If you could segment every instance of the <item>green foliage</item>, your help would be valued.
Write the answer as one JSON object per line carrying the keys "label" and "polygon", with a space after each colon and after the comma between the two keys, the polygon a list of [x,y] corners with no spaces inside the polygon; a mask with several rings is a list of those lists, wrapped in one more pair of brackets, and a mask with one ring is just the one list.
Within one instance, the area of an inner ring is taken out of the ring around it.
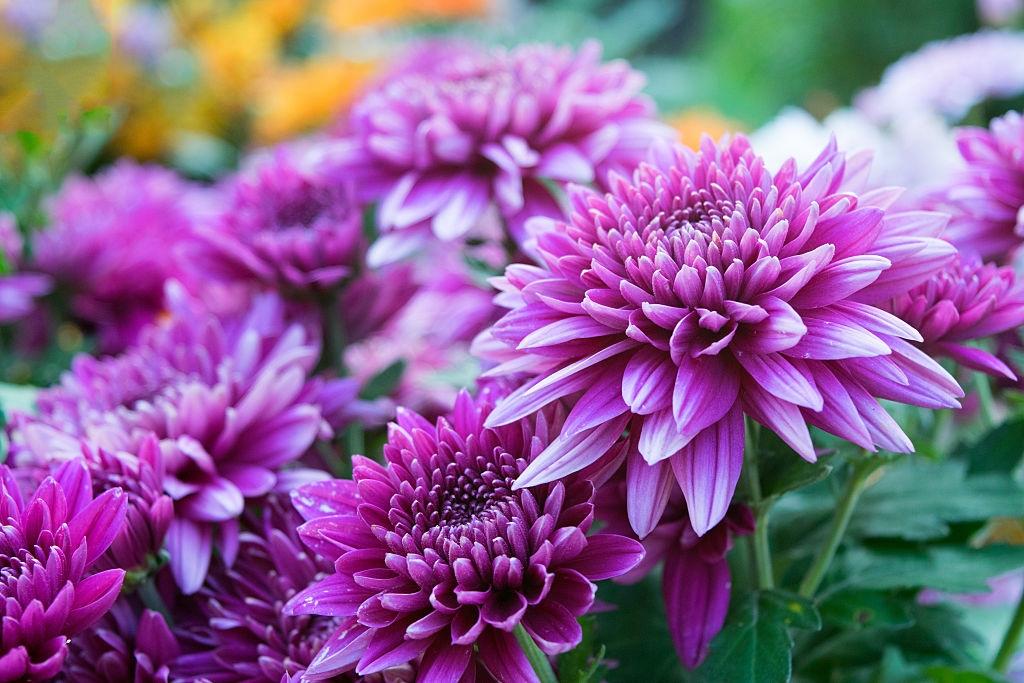
{"label": "green foliage", "polygon": [[572,650],[560,656],[557,661],[557,670],[559,683],[588,683],[600,681],[606,673],[602,665],[606,648],[597,641],[597,618],[592,616],[585,616],[580,619],[583,635],[581,642]]}
{"label": "green foliage", "polygon": [[728,623],[712,644],[708,658],[700,670],[707,681],[732,681],[747,683],[775,683],[789,680],[792,668],[791,652],[793,645],[791,629],[815,631],[822,627],[821,618],[811,602],[794,594],[772,590],[748,593],[731,608]]}

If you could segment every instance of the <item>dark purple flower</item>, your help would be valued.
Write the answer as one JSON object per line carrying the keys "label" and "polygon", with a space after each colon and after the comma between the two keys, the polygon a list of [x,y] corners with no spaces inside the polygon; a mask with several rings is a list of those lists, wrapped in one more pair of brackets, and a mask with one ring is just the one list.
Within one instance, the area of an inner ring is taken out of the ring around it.
{"label": "dark purple flower", "polygon": [[433,424],[413,412],[401,410],[383,450],[387,465],[356,457],[352,481],[336,480],[303,486],[292,496],[297,509],[308,520],[298,531],[312,550],[333,561],[335,573],[295,596],[284,609],[289,613],[333,616],[340,624],[309,667],[308,674],[315,681],[353,668],[362,676],[419,658],[419,682],[458,681],[482,665],[498,681],[533,681],[537,680],[511,631],[520,624],[550,656],[571,649],[582,637],[577,618],[592,606],[596,581],[624,574],[639,562],[643,554],[638,542],[610,534],[585,535],[593,522],[593,485],[586,481],[562,482],[513,491],[512,484],[533,457],[554,437],[560,420],[552,412],[493,430],[482,425],[493,404],[487,396],[474,400],[462,392],[451,414]]}
{"label": "dark purple flower", "polygon": [[76,317],[98,330],[102,351],[113,353],[125,349],[164,308],[164,286],[170,278],[184,279],[177,251],[193,238],[193,227],[211,209],[202,191],[166,169],[123,161],[93,178],[73,178],[67,181],[48,206],[52,225],[36,235],[34,242],[34,265],[70,291],[72,311]]}
{"label": "dark purple flower", "polygon": [[1018,283],[1012,268],[980,263],[977,259],[957,259],[927,281],[893,300],[886,308],[919,330],[923,338],[922,348],[931,355],[948,357],[967,367],[996,376],[1003,376],[1011,380],[1017,379],[1013,371],[1001,360],[987,351],[964,343],[994,336],[1024,325],[1024,286]]}
{"label": "dark purple flower", "polygon": [[1005,264],[1024,240],[1024,116],[1017,112],[1011,112],[992,121],[989,128],[964,128],[958,132],[957,143],[966,166],[945,189],[929,199],[932,204],[952,215],[944,237],[953,242],[963,253]]}
{"label": "dark purple flower", "polygon": [[208,569],[216,534],[220,550],[229,563],[238,549],[238,520],[246,499],[264,496],[278,484],[278,470],[302,456],[319,437],[331,434],[320,406],[332,384],[308,378],[319,355],[317,344],[310,342],[301,327],[283,323],[280,301],[263,298],[244,318],[225,321],[181,303],[167,324],[149,329],[139,345],[119,356],[105,359],[79,356],[59,386],[43,391],[37,400],[39,416],[16,418],[12,438],[18,459],[46,460],[70,436],[112,453],[140,453],[146,438],[157,437],[164,462],[163,490],[174,500],[174,515],[166,539],[173,574],[182,590],[189,594],[199,589]]}
{"label": "dark purple flower", "polygon": [[163,616],[151,610],[138,608],[126,598],[121,598],[114,604],[109,613],[93,626],[71,641],[67,660],[58,680],[70,683],[167,683],[171,680],[170,665],[180,653],[180,647]]}
{"label": "dark purple flower", "polygon": [[68,638],[78,635],[108,611],[119,593],[125,573],[121,568],[90,573],[97,560],[103,555],[121,529],[125,519],[126,499],[120,489],[111,489],[94,499],[88,469],[79,458],[66,463],[43,481],[27,501],[23,499],[11,471],[0,465],[0,597],[3,601],[3,627],[0,631],[0,681],[47,680],[59,672],[68,653]]}
{"label": "dark purple flower", "polygon": [[523,223],[529,216],[562,214],[558,200],[546,184],[602,182],[608,171],[634,165],[653,139],[668,138],[670,130],[655,120],[651,103],[639,94],[645,79],[622,61],[602,63],[599,45],[590,42],[578,51],[546,45],[524,45],[509,50],[484,48],[465,43],[428,43],[353,106],[347,124],[347,138],[341,149],[340,174],[356,177],[360,191],[379,201],[378,221],[383,234],[371,250],[371,263],[392,261],[413,253],[432,237],[451,241],[478,227],[495,208],[516,240],[524,241]]}
{"label": "dark purple flower", "polygon": [[219,562],[197,597],[200,607],[196,617],[179,627],[194,644],[192,651],[182,657],[174,667],[175,678],[188,681],[203,676],[220,683],[297,681],[322,645],[338,626],[339,620],[331,616],[293,615],[282,612],[283,605],[298,592],[332,571],[331,563],[306,551],[295,530],[303,520],[288,504],[273,497],[263,502],[263,515],[247,517],[236,560],[230,568]]}
{"label": "dark purple flower", "polygon": [[202,243],[197,252],[200,258],[196,264],[207,274],[237,281],[257,283],[285,293],[309,295],[328,290],[354,274],[365,249],[362,227],[362,213],[345,183],[330,182],[316,170],[316,146],[311,142],[302,142],[257,153],[226,186],[226,208],[220,220],[197,230]]}
{"label": "dark purple flower", "polygon": [[869,450],[912,451],[910,440],[878,403],[879,397],[925,407],[954,407],[963,392],[943,368],[910,343],[922,339],[915,329],[876,306],[917,286],[954,257],[953,247],[935,237],[946,221],[942,214],[888,210],[899,190],[855,191],[868,172],[864,158],[846,158],[831,145],[802,173],[791,160],[772,175],[743,136],[717,144],[706,137],[699,152],[683,147],[657,147],[629,180],[617,176],[607,196],[577,188],[571,190],[572,216],[537,235],[544,266],[512,265],[498,284],[510,311],[492,329],[492,337],[505,345],[503,364],[489,374],[528,372],[536,377],[501,401],[486,423],[491,426],[513,423],[561,397],[577,397],[560,437],[534,459],[515,485],[521,488],[555,480],[594,464],[626,428],[638,438],[627,468],[629,516],[636,532],[644,537],[660,518],[675,479],[686,498],[691,525],[702,536],[725,516],[743,463],[745,415],[772,429],[804,459],[815,460],[808,424],[829,431]]}
{"label": "dark purple flower", "polygon": [[[720,523],[700,537],[689,522],[684,499],[675,492],[657,526],[642,541],[645,551],[644,560],[634,570],[619,578],[618,582],[630,583],[641,579],[664,560],[661,582],[668,627],[678,654],[685,666],[692,669],[700,665],[707,653],[709,645],[724,624],[730,602],[731,576],[727,555],[736,536],[748,535],[754,531],[754,519],[750,509],[733,503]],[[597,500],[597,517],[607,524],[606,532],[633,535],[625,509],[627,486],[624,478],[619,477],[600,490]]]}

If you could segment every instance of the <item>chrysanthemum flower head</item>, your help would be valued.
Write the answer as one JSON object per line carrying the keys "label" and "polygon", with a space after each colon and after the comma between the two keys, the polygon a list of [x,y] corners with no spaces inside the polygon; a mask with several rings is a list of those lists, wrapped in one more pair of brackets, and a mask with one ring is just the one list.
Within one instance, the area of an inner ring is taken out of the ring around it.
{"label": "chrysanthemum flower head", "polygon": [[125,522],[126,499],[120,489],[111,489],[94,499],[88,470],[80,459],[65,462],[52,476],[45,478],[29,499],[24,500],[11,472],[6,466],[0,466],[0,565],[0,598],[3,604],[3,628],[0,634],[0,681],[47,680],[59,673],[68,652],[67,639],[86,629],[107,612],[118,596],[125,574],[120,568],[91,573],[93,566],[108,548]]}
{"label": "chrysanthemum flower head", "polygon": [[508,425],[562,397],[577,398],[560,437],[534,459],[515,484],[523,488],[558,479],[594,463],[625,428],[639,438],[627,465],[630,519],[641,537],[654,528],[676,479],[685,496],[694,530],[703,535],[726,514],[744,458],[744,415],[770,427],[806,460],[816,459],[807,425],[814,425],[869,449],[912,450],[910,441],[876,401],[880,398],[933,407],[955,406],[962,393],[953,378],[909,342],[921,339],[913,328],[875,305],[907,291],[954,257],[954,247],[936,238],[946,219],[940,213],[887,211],[899,192],[887,188],[859,194],[852,190],[868,169],[864,159],[847,159],[831,145],[802,173],[790,161],[772,175],[743,136],[717,144],[706,138],[698,152],[680,146],[658,148],[630,179],[617,177],[607,195],[573,188],[571,218],[537,237],[543,266],[513,265],[498,284],[504,291],[499,300],[513,307],[490,333],[505,346],[507,361],[492,372],[528,372],[537,376],[503,400],[487,419],[488,426]]}
{"label": "chrysanthemum flower head", "polygon": [[72,683],[168,683],[172,680],[170,666],[180,653],[180,646],[163,616],[151,610],[138,607],[131,598],[123,597],[116,602],[108,613],[93,626],[72,640],[69,655],[58,680]]}
{"label": "chrysanthemum flower head", "polygon": [[992,121],[989,128],[966,128],[959,131],[957,141],[960,153],[966,163],[966,168],[954,176],[953,181],[934,198],[938,208],[949,212],[952,217],[944,237],[953,242],[963,252],[998,262],[1007,262],[1024,240],[1024,116],[1017,112],[1012,112]]}
{"label": "chrysanthemum flower head", "polygon": [[329,182],[317,170],[315,145],[308,140],[256,153],[225,188],[227,208],[218,220],[197,230],[202,243],[196,253],[202,257],[198,262],[205,274],[237,281],[259,284],[285,293],[310,295],[331,288],[352,274],[363,254],[362,215],[346,183]]}
{"label": "chrysanthemum flower head", "polygon": [[174,500],[174,517],[166,538],[173,575],[186,594],[198,590],[207,572],[216,535],[229,564],[238,547],[238,520],[246,499],[264,496],[277,485],[279,470],[305,453],[317,438],[331,433],[320,408],[332,387],[309,377],[319,353],[300,326],[283,324],[278,299],[260,299],[253,310],[240,319],[225,320],[182,305],[167,325],[151,328],[139,346],[113,358],[79,357],[57,387],[42,392],[38,400],[39,416],[18,418],[12,437],[19,458],[47,459],[53,449],[71,436],[112,452],[140,453],[146,439],[158,439],[164,468],[163,491]]}
{"label": "chrysanthemum flower head", "polygon": [[163,290],[168,279],[183,277],[178,257],[179,247],[193,238],[193,226],[212,209],[209,201],[201,191],[166,169],[123,161],[93,178],[70,178],[50,203],[51,226],[36,235],[34,247],[35,266],[71,290],[71,308],[77,317],[98,330],[102,351],[115,352],[125,349],[164,307]]}
{"label": "chrysanthemum flower head", "polygon": [[198,596],[199,608],[195,617],[177,627],[194,646],[174,666],[176,680],[193,680],[193,676],[220,681],[245,681],[275,683],[299,680],[305,669],[339,623],[331,616],[292,615],[282,612],[283,605],[298,592],[332,571],[330,563],[305,549],[295,530],[303,521],[287,500],[272,496],[261,502],[263,513],[245,518],[237,559],[230,568],[220,563],[211,573]]}
{"label": "chrysanthemum flower head", "polygon": [[1018,283],[1012,267],[984,264],[974,258],[958,258],[926,281],[889,303],[887,309],[916,328],[923,337],[922,348],[932,356],[946,356],[969,368],[1013,380],[1017,377],[1004,362],[985,350],[965,343],[990,337],[1024,325],[1024,286]]}
{"label": "chrysanthemum flower head", "polygon": [[638,160],[652,140],[671,136],[669,129],[654,121],[652,104],[640,95],[644,77],[623,62],[601,63],[599,46],[591,42],[578,51],[546,45],[524,45],[506,51],[458,43],[434,45],[413,64],[406,63],[354,105],[349,118],[342,173],[360,175],[360,187],[380,202],[377,221],[384,234],[371,251],[371,261],[377,263],[408,256],[432,236],[442,240],[460,239],[496,207],[515,239],[523,240],[523,221],[535,215],[560,215],[559,203],[545,183],[601,182],[609,170],[626,167]]}
{"label": "chrysanthemum flower head", "polygon": [[483,427],[492,402],[487,396],[475,400],[462,393],[450,415],[432,424],[415,413],[401,411],[384,448],[385,466],[364,458],[356,459],[352,481],[337,480],[308,485],[292,495],[296,507],[308,521],[299,530],[310,548],[333,561],[335,573],[294,597],[285,610],[293,614],[321,614],[339,618],[340,625],[308,669],[308,676],[320,678],[354,668],[358,674],[372,673],[419,658],[419,680],[458,680],[480,666],[498,681],[536,680],[511,631],[520,623],[547,654],[570,650],[582,637],[577,619],[594,603],[595,581],[619,575],[634,567],[643,555],[638,542],[608,534],[586,535],[593,520],[593,485],[583,480],[513,490],[513,482],[553,436],[560,420],[553,412],[495,429]]}

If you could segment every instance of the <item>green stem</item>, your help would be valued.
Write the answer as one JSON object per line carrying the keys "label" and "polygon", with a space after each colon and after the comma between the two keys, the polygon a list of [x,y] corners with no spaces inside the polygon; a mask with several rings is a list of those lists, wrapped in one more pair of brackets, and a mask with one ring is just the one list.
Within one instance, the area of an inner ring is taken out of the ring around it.
{"label": "green stem", "polygon": [[773,569],[768,534],[768,518],[770,503],[764,500],[760,480],[757,457],[759,437],[759,426],[753,423],[747,423],[744,474],[755,516],[755,528],[751,543],[758,586],[762,589],[769,589],[774,587]]}
{"label": "green stem", "polygon": [[860,496],[865,488],[870,474],[882,464],[878,457],[864,457],[853,463],[853,469],[835,513],[827,541],[820,549],[799,587],[798,593],[802,596],[809,598],[813,597],[820,585],[840,545]]}
{"label": "green stem", "polygon": [[999,649],[993,662],[993,668],[1000,673],[1006,673],[1013,657],[1017,651],[1024,628],[1024,593],[1019,600],[1011,622],[1005,634]]}
{"label": "green stem", "polygon": [[975,388],[978,394],[980,411],[984,425],[989,428],[996,423],[995,414],[995,404],[991,388],[988,377],[985,373],[979,372],[974,372],[973,377]]}
{"label": "green stem", "polygon": [[347,342],[343,321],[338,311],[336,291],[324,296],[320,299],[320,315],[323,334],[323,346],[320,361],[317,369],[321,371],[333,369],[338,377],[347,375],[347,369],[344,362],[344,352]]}
{"label": "green stem", "polygon": [[523,652],[541,683],[559,683],[546,654],[542,652],[521,624],[517,624],[514,630],[514,634]]}
{"label": "green stem", "polygon": [[152,577],[151,577],[139,583],[137,587],[137,594],[146,607],[161,614],[169,626],[173,626],[173,622],[169,610],[156,587]]}

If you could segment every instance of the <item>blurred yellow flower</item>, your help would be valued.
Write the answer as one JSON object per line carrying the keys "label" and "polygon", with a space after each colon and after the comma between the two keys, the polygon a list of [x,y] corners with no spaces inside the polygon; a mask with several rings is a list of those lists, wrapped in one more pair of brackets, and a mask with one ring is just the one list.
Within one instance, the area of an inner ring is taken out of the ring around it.
{"label": "blurred yellow flower", "polygon": [[281,33],[268,16],[242,10],[220,18],[199,29],[195,39],[195,44],[203,74],[209,85],[229,103],[238,104],[251,93],[257,78],[264,74],[275,64],[280,47]]}
{"label": "blurred yellow flower", "polygon": [[328,25],[337,30],[349,30],[376,26],[397,24],[427,19],[453,19],[470,17],[485,14],[489,4],[489,0],[379,0],[375,2],[363,2],[351,0],[327,0],[324,10],[324,15]]}
{"label": "blurred yellow flower", "polygon": [[700,107],[696,107],[669,118],[668,123],[678,132],[681,142],[690,147],[695,148],[699,145],[702,135],[706,134],[717,140],[724,134],[744,130],[740,124],[725,117],[711,109]]}
{"label": "blurred yellow flower", "polygon": [[357,62],[337,57],[319,57],[298,65],[282,67],[267,75],[258,85],[253,108],[253,133],[258,142],[265,143],[276,142],[325,124],[337,115],[352,98],[359,87],[372,72],[375,66],[368,62]]}

